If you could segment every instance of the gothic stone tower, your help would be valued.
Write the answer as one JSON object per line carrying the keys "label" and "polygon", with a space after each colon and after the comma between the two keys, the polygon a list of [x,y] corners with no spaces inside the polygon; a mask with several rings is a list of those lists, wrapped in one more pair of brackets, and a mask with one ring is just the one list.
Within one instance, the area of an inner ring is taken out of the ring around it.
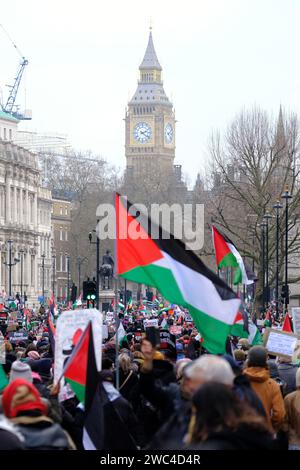
{"label": "gothic stone tower", "polygon": [[171,174],[173,171],[173,165],[175,154],[175,117],[172,104],[166,95],[163,86],[162,75],[162,68],[159,62],[154,48],[151,29],[150,30],[149,39],[146,51],[142,62],[139,68],[140,76],[135,94],[129,103],[126,112],[125,120],[126,128],[125,144],[126,160],[126,178],[137,178],[145,172]]}

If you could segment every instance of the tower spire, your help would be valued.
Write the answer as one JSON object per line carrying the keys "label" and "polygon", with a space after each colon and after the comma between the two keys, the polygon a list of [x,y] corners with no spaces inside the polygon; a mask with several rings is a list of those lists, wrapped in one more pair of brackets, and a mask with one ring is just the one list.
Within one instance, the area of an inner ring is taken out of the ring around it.
{"label": "tower spire", "polygon": [[150,29],[148,43],[144,57],[142,62],[139,68],[141,70],[157,70],[161,71],[162,69],[157,57],[153,42],[152,33],[152,26],[150,23]]}

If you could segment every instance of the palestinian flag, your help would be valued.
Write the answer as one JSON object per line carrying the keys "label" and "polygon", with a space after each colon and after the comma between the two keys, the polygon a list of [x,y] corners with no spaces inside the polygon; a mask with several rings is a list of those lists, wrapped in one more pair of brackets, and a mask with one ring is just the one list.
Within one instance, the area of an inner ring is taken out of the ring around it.
{"label": "palestinian flag", "polygon": [[[123,278],[157,288],[165,299],[172,303],[186,307],[192,316],[198,330],[204,339],[204,346],[209,352],[217,354],[225,352],[225,345],[227,336],[238,312],[240,301],[232,290],[214,273],[208,269],[196,254],[186,248],[183,242],[174,238],[173,234],[168,234],[154,224],[124,198],[117,194],[116,199],[117,273]],[[157,236],[154,240],[149,234],[155,230]]]}
{"label": "palestinian flag", "polygon": [[128,343],[126,332],[123,325],[122,321],[120,319],[119,325],[117,329],[116,336],[116,338],[118,342],[119,346],[121,345],[123,341],[127,341]]}
{"label": "palestinian flag", "polygon": [[63,372],[65,379],[70,385],[79,400],[84,406],[84,417],[83,440],[83,445],[85,450],[103,450],[104,430],[103,407],[100,398],[98,386],[99,381],[95,353],[93,337],[92,322],[90,321],[81,336],[67,362]]}
{"label": "palestinian flag", "polygon": [[56,329],[54,325],[53,319],[53,315],[50,310],[48,314],[47,324],[49,337],[49,341],[51,346],[51,349],[54,356],[55,350],[55,339]]}
{"label": "palestinian flag", "polygon": [[6,374],[3,368],[2,364],[0,364],[0,393],[8,384],[8,379]]}
{"label": "palestinian flag", "polygon": [[282,329],[282,331],[290,332],[294,332],[293,331],[291,320],[288,313],[286,313]]}
{"label": "palestinian flag", "polygon": [[253,283],[253,280],[249,280],[247,276],[246,269],[242,257],[231,240],[225,235],[216,229],[216,227],[212,226],[212,232],[216,258],[216,263],[219,269],[229,267],[237,268],[235,274],[233,281],[235,285],[241,283],[248,285]]}
{"label": "palestinian flag", "polygon": [[259,331],[256,325],[249,318],[248,323],[248,331],[246,330],[245,325],[244,319],[242,313],[239,311],[234,324],[231,329],[231,332],[230,332],[232,336],[236,336],[240,338],[247,338],[250,344],[253,345],[260,345],[263,343],[260,332]]}

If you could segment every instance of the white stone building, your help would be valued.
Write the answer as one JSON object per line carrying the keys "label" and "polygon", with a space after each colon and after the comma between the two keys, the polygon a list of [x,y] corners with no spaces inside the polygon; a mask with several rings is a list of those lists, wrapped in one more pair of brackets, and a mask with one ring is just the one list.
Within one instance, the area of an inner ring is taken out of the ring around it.
{"label": "white stone building", "polygon": [[[13,295],[19,292],[26,293],[29,304],[36,303],[38,296],[42,294],[43,274],[44,270],[44,291],[46,296],[50,296],[51,282],[51,207],[52,203],[51,192],[40,185],[40,174],[37,156],[33,153],[12,143],[14,132],[14,127],[10,134],[8,124],[10,118],[1,111],[0,121],[0,179],[0,290],[9,294],[10,289],[9,274],[11,270],[11,291]],[[8,256],[11,248],[11,262]],[[44,263],[41,255],[45,255]],[[16,126],[17,122],[11,121]],[[4,134],[4,129],[8,129]],[[11,268],[7,265],[11,263]]]}

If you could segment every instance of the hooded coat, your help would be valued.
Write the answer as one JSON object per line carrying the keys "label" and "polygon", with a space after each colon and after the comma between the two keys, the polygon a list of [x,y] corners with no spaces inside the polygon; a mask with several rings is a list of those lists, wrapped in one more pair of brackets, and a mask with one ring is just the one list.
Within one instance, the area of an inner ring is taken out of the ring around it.
{"label": "hooded coat", "polygon": [[252,388],[260,399],[264,407],[267,419],[270,426],[277,432],[282,427],[285,416],[285,409],[280,387],[274,380],[270,378],[268,369],[261,367],[249,367],[244,370],[244,373],[249,380]]}

